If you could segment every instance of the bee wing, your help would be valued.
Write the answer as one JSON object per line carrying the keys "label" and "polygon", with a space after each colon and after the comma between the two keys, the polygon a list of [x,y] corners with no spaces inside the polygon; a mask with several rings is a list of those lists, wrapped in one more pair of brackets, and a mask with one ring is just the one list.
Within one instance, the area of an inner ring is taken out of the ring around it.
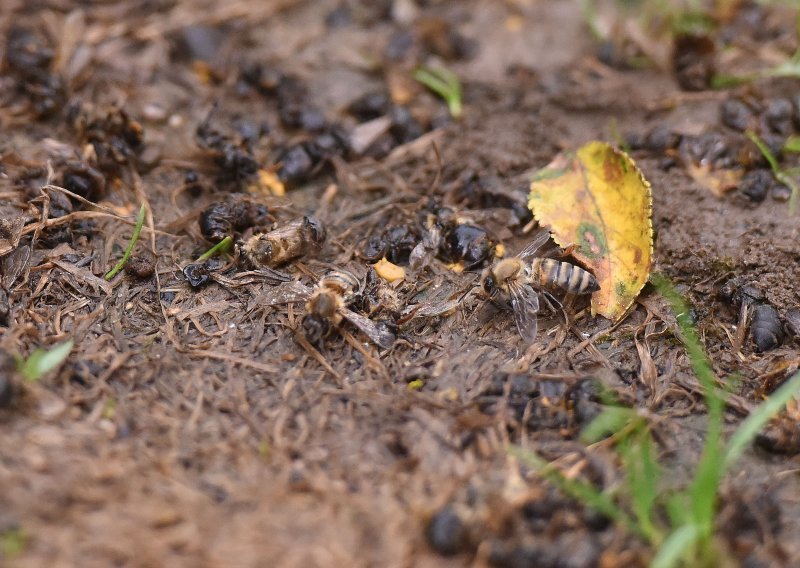
{"label": "bee wing", "polygon": [[394,344],[396,337],[390,330],[380,328],[370,319],[362,315],[345,308],[340,308],[339,313],[347,320],[358,328],[362,332],[369,337],[372,342],[385,349],[389,349]]}
{"label": "bee wing", "polygon": [[274,294],[269,300],[269,305],[274,305],[305,302],[311,293],[311,289],[298,281],[292,281],[281,284],[275,288],[277,288]]}
{"label": "bee wing", "polygon": [[452,311],[464,303],[466,299],[475,293],[476,288],[469,288],[467,292],[456,298],[444,301],[423,302],[408,306],[401,314],[405,316],[410,315],[410,319],[414,319],[420,317],[436,317]]}
{"label": "bee wing", "polygon": [[543,231],[534,237],[532,241],[521,251],[516,255],[523,260],[536,256],[539,251],[550,239],[550,235],[548,231]]}
{"label": "bee wing", "polygon": [[515,320],[518,330],[523,339],[529,343],[533,342],[536,336],[538,328],[538,323],[539,301],[538,294],[532,287],[526,286],[515,285],[510,287],[511,303]]}

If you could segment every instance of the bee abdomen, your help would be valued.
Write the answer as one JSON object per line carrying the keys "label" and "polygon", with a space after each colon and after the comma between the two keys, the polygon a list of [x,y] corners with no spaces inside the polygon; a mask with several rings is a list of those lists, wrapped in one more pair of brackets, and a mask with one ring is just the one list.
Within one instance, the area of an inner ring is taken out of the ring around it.
{"label": "bee abdomen", "polygon": [[590,293],[599,290],[599,285],[595,277],[588,271],[576,265],[566,262],[546,258],[534,260],[534,269],[538,268],[538,272],[540,283],[545,286],[556,287],[560,288],[568,293],[578,295]]}
{"label": "bee abdomen", "polygon": [[325,288],[334,290],[339,294],[343,296],[348,297],[358,291],[360,283],[356,276],[343,270],[338,270],[330,272],[321,278],[319,284],[320,288]]}

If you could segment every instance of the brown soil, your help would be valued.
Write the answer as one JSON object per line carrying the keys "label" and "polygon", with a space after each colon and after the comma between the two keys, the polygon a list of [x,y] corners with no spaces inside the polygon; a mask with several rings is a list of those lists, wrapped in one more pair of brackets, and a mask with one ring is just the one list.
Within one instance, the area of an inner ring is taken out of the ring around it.
{"label": "brown soil", "polygon": [[[669,70],[614,68],[601,63],[575,2],[422,2],[410,19],[411,2],[316,1],[192,2],[4,2],[0,122],[0,273],[11,311],[0,329],[0,346],[6,358],[72,338],[76,345],[62,369],[24,386],[9,361],[0,380],[11,381],[12,399],[0,407],[0,561],[15,566],[464,566],[627,566],[647,564],[647,546],[550,488],[508,454],[508,443],[520,443],[608,488],[621,480],[621,469],[607,443],[588,449],[575,438],[587,418],[575,409],[596,410],[588,385],[603,384],[651,416],[671,483],[684,482],[703,445],[703,400],[666,303],[648,286],[628,319],[607,333],[610,323],[583,310],[573,315],[573,331],[543,313],[537,345],[526,351],[509,313],[472,298],[449,316],[404,322],[394,348],[380,351],[350,326],[328,338],[318,353],[301,337],[302,304],[281,303],[286,288],[267,275],[231,270],[204,287],[190,288],[181,269],[209,247],[196,222],[205,205],[257,184],[245,160],[272,167],[290,145],[317,137],[308,121],[293,129],[280,120],[281,96],[268,83],[272,71],[295,77],[300,111],[315,109],[350,133],[357,122],[345,109],[357,98],[390,85],[395,98],[406,96],[422,131],[369,156],[340,153],[293,185],[284,199],[262,198],[280,222],[313,213],[328,226],[328,239],[320,253],[279,268],[308,284],[331,264],[364,273],[363,242],[387,226],[413,225],[430,195],[465,211],[514,252],[528,240],[507,202],[468,203],[459,192],[476,177],[523,200],[530,172],[547,164],[558,151],[589,141],[667,128],[689,140],[705,132],[719,132],[726,144],[739,135],[719,122],[721,103],[742,96],[764,107],[797,91],[796,81],[765,81],[730,91],[683,92]],[[736,190],[719,197],[689,177],[679,149],[642,144],[631,151],[653,188],[656,268],[671,277],[692,302],[698,328],[720,377],[735,372],[742,378],[727,415],[732,426],[799,362],[798,341],[791,333],[778,348],[759,353],[749,336],[738,354],[733,347],[739,311],[719,292],[728,281],[759,286],[784,322],[793,319],[800,295],[800,225],[773,188],[761,203]],[[755,565],[797,565],[800,560],[796,459],[753,449],[729,474],[723,490],[719,523],[722,547]],[[448,119],[446,105],[406,78],[434,52],[463,80],[465,110],[460,121]],[[401,304],[457,297],[475,283],[475,272],[454,273],[437,261],[416,280],[395,286]],[[58,190],[42,198],[49,161],[56,185],[80,158],[97,170],[106,188],[82,187],[99,208],[71,199],[72,218],[57,217]],[[763,21],[738,23],[742,59],[758,66],[754,45],[791,53],[792,19],[761,11]],[[144,200],[152,213],[134,255],[146,277],[137,279],[130,268],[107,284],[101,277],[119,259],[130,236],[130,221]],[[54,51],[44,63],[9,64],[20,28]],[[210,124],[226,136],[226,148],[195,133],[216,103]],[[79,103],[96,126],[73,125]],[[147,276],[147,249],[157,254],[156,276]],[[569,412],[543,398],[572,401]]]}

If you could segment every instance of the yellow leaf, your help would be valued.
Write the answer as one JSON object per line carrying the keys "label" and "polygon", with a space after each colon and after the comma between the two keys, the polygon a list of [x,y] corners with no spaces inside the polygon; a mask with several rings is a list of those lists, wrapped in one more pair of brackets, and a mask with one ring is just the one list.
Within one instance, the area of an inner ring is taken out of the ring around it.
{"label": "yellow leaf", "polygon": [[616,322],[625,314],[648,279],[652,261],[652,204],[650,186],[629,156],[604,142],[592,141],[573,152],[564,152],[536,174],[531,185],[528,205],[538,222],[549,227],[556,243],[563,248],[572,247],[572,255],[595,274],[601,289],[592,295],[592,311]]}

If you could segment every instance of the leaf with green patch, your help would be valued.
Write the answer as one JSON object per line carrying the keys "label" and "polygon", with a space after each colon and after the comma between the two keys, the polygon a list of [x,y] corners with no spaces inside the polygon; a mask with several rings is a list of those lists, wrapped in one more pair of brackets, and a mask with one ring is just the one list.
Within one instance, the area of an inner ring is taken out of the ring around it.
{"label": "leaf with green patch", "polygon": [[625,153],[604,142],[593,141],[574,151],[564,152],[533,177],[528,205],[537,221],[549,228],[556,243],[565,248],[572,248],[573,256],[593,272],[601,287],[592,296],[592,310],[616,322],[626,313],[648,279],[652,263],[651,188],[632,159]]}

